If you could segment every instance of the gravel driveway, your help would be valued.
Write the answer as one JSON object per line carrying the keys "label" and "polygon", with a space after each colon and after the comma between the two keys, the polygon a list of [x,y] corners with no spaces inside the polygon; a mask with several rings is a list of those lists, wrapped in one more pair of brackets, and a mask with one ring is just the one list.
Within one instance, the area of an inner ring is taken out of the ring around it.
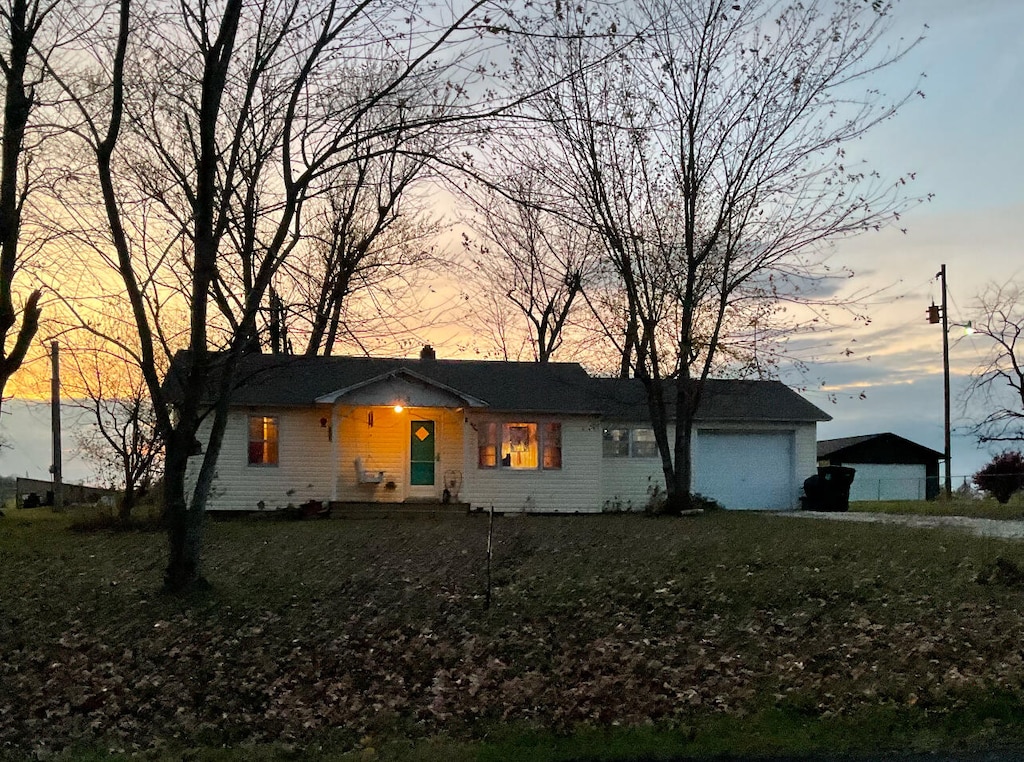
{"label": "gravel driveway", "polygon": [[958,516],[928,516],[878,513],[843,512],[787,511],[776,514],[790,518],[821,519],[867,523],[892,523],[921,528],[947,528],[964,530],[979,536],[1007,539],[1024,539],[1024,521],[977,518]]}

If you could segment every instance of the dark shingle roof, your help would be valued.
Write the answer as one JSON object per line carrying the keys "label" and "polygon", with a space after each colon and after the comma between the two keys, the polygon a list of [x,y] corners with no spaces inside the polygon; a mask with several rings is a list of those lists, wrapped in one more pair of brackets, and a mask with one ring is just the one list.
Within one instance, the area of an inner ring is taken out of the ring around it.
{"label": "dark shingle roof", "polygon": [[[697,413],[697,420],[738,421],[829,421],[831,417],[788,387],[777,381],[750,380],[707,379]],[[622,420],[649,420],[645,390],[642,381],[635,379],[597,378],[592,380],[599,405],[607,417]],[[670,414],[673,409],[671,385],[666,385]]]}
{"label": "dark shingle roof", "polygon": [[[575,363],[535,363],[463,360],[429,360],[332,356],[321,357],[251,354],[243,358],[238,369],[232,405],[309,405],[320,397],[379,378],[404,371],[482,401],[493,409],[515,411],[589,413],[599,412],[587,395],[590,378],[580,365]],[[175,358],[165,386],[170,390],[188,363],[188,355],[180,352]]]}
{"label": "dark shingle roof", "polygon": [[[611,419],[637,421],[650,420],[642,382],[634,379],[591,378],[578,363],[553,363],[349,357],[316,357],[250,354],[241,360],[231,403],[237,405],[310,405],[319,398],[392,374],[403,374],[430,381],[500,411],[599,414]],[[708,380],[697,418],[705,420],[828,421],[831,417],[778,381]],[[183,351],[176,355],[164,386],[173,401],[178,380],[188,367],[189,355]]]}

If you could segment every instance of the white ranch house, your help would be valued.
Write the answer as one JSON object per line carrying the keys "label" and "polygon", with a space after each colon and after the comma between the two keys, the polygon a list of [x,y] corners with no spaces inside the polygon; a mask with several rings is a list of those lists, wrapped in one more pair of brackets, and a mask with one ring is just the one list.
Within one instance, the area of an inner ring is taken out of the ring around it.
{"label": "white ranch house", "polygon": [[[436,359],[427,347],[420,359],[248,355],[241,364],[208,508],[213,511],[273,510],[311,500],[381,504],[450,499],[477,509],[536,512],[589,512],[643,509],[655,490],[664,490],[664,480],[640,381],[590,377],[578,363],[530,363]],[[803,480],[816,472],[816,424],[830,417],[779,382],[714,380],[706,387],[694,434],[694,490],[732,509],[788,509],[797,507]],[[188,361],[182,353],[172,366],[167,388]]]}

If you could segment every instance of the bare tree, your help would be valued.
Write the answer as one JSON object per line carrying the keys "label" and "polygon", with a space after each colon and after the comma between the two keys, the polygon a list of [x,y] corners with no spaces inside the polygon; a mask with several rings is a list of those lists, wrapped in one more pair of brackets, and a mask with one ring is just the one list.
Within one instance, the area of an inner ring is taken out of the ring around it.
{"label": "bare tree", "polygon": [[[370,292],[386,283],[408,282],[430,262],[425,252],[439,226],[431,219],[426,200],[417,194],[417,186],[429,177],[429,146],[418,146],[430,138],[409,133],[401,127],[402,121],[420,121],[426,114],[403,108],[395,113],[394,129],[372,137],[354,147],[349,161],[322,183],[324,190],[309,206],[306,238],[282,268],[276,283],[288,303],[282,306],[283,318],[293,334],[305,336],[304,355],[331,354],[336,343],[354,328],[350,323],[364,324],[364,314],[348,321],[347,309],[355,292]],[[380,114],[382,120],[392,115]]]}
{"label": "bare tree", "polygon": [[135,352],[124,351],[132,346],[131,325],[122,320],[109,319],[102,325],[94,323],[88,331],[78,329],[62,374],[62,395],[84,413],[87,425],[76,428],[76,445],[96,469],[96,475],[105,483],[123,491],[118,507],[118,520],[127,523],[141,493],[150,487],[162,467],[163,447],[148,389],[142,377]]}
{"label": "bare tree", "polygon": [[[77,130],[93,153],[110,240],[139,335],[140,363],[166,449],[164,501],[169,523],[170,556],[164,585],[175,592],[203,583],[200,565],[203,515],[223,436],[237,361],[258,336],[257,318],[275,277],[303,239],[303,215],[308,202],[321,196],[343,168],[357,161],[365,142],[399,132],[426,133],[470,116],[471,106],[455,107],[467,84],[448,82],[449,64],[474,43],[473,19],[481,4],[473,3],[447,18],[421,16],[401,3],[277,2],[236,0],[182,4],[120,0],[116,41],[104,40],[93,50],[100,67],[66,86],[78,106],[81,123]],[[162,387],[157,354],[170,352],[147,294],[162,272],[177,276],[188,317],[188,365],[170,390]],[[430,106],[408,119],[402,105],[411,88]],[[143,207],[156,215],[145,241],[132,235],[143,228],[133,217]],[[193,481],[186,480],[189,456],[198,452],[202,426],[202,457]]]}
{"label": "bare tree", "polygon": [[979,442],[1024,442],[1024,291],[1019,283],[1011,282],[1003,285],[991,284],[977,297],[971,321],[973,332],[990,340],[988,352],[980,366],[973,371],[967,393],[968,399],[983,406],[987,412],[972,427]]}
{"label": "bare tree", "polygon": [[[474,193],[467,194],[476,213],[470,225],[481,239],[477,242],[465,234],[463,245],[469,256],[468,266],[473,274],[479,298],[489,301],[496,295],[503,297],[504,308],[513,310],[524,322],[534,362],[548,362],[561,345],[583,301],[582,295],[598,264],[598,242],[590,229],[565,216],[545,209],[544,177],[528,166],[495,179]],[[503,318],[500,324],[487,327],[500,338],[503,347],[509,347],[507,322]],[[491,310],[477,312],[486,321],[495,320]]]}
{"label": "bare tree", "polygon": [[861,164],[848,165],[844,147],[895,113],[909,95],[887,102],[870,86],[869,77],[900,58],[907,47],[883,47],[890,16],[890,4],[842,0],[832,3],[727,2],[723,0],[645,0],[611,18],[598,5],[558,6],[557,33],[535,35],[515,59],[520,74],[550,84],[531,112],[546,129],[535,146],[547,147],[534,161],[547,169],[551,199],[560,194],[568,208],[585,211],[585,221],[598,236],[623,294],[624,310],[612,323],[623,363],[645,386],[665,477],[670,511],[689,506],[693,423],[706,378],[720,364],[729,336],[769,317],[760,306],[765,301],[815,302],[815,290],[797,290],[793,284],[813,285],[828,275],[821,247],[834,238],[890,223],[904,205],[904,177],[887,182]]}

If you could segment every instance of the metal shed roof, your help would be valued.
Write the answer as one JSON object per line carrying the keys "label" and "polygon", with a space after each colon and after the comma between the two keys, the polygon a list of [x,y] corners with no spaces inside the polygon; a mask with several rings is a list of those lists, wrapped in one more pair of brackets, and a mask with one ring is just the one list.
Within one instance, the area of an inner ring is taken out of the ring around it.
{"label": "metal shed roof", "polygon": [[845,462],[884,463],[928,463],[944,457],[943,453],[936,451],[890,432],[818,441],[817,446],[817,458],[822,459],[841,460]]}

